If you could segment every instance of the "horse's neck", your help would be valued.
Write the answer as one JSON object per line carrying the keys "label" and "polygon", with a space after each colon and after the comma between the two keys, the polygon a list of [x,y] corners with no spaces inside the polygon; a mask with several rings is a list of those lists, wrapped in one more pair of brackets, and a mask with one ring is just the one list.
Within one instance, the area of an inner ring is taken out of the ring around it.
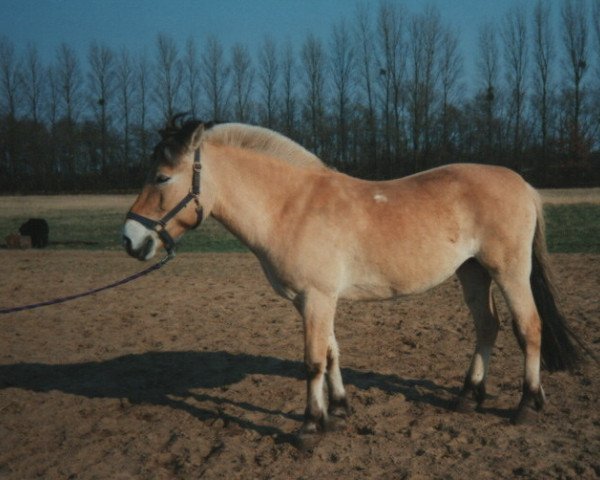
{"label": "horse's neck", "polygon": [[229,230],[253,250],[263,249],[270,243],[269,239],[274,226],[279,220],[282,207],[302,184],[303,169],[295,168],[283,162],[251,152],[245,152],[239,149],[225,147],[212,163],[211,168],[216,194],[212,215]]}

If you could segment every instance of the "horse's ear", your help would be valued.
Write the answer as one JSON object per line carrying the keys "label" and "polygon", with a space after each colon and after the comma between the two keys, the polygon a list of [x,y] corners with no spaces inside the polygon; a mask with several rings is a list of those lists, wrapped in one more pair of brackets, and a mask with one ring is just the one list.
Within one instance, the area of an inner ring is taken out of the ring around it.
{"label": "horse's ear", "polygon": [[201,142],[201,138],[204,132],[205,128],[203,123],[200,123],[196,128],[192,134],[190,138],[189,146],[190,150],[194,150],[199,147]]}

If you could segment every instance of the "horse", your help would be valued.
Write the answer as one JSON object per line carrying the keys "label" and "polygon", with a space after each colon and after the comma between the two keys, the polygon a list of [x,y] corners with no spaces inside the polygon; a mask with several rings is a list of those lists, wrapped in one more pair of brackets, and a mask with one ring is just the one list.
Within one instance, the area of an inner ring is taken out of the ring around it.
{"label": "horse", "polygon": [[546,402],[540,379],[541,365],[550,371],[575,369],[581,360],[579,341],[570,329],[557,305],[545,241],[542,203],[539,194],[518,174],[503,167],[474,164],[451,164],[395,180],[373,181],[358,179],[328,168],[319,158],[285,136],[265,128],[235,123],[213,124],[192,120],[168,122],[154,151],[154,166],[146,183],[128,213],[123,228],[123,244],[128,254],[141,260],[151,259],[161,246],[173,255],[176,240],[211,215],[253,251],[274,291],[291,301],[302,317],[307,390],[305,418],[298,434],[302,440],[343,425],[351,411],[340,371],[339,350],[334,331],[335,306],[340,299],[368,300],[383,299],[424,292],[456,274],[464,291],[464,298],[475,324],[476,339],[474,352],[455,405],[459,412],[480,408],[486,397],[485,387],[492,350],[499,330],[499,319],[491,291],[492,281],[498,285],[512,315],[514,332],[524,356],[522,395],[511,421],[518,424],[534,418]]}

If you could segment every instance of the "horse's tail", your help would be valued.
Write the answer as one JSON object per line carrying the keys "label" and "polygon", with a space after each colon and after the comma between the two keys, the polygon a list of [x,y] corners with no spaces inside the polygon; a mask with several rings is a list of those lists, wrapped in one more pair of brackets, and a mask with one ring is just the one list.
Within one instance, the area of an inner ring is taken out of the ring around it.
{"label": "horse's tail", "polygon": [[536,192],[537,222],[533,241],[532,258],[532,268],[530,282],[535,302],[542,324],[541,360],[543,367],[550,371],[568,370],[573,371],[579,364],[581,360],[581,349],[587,351],[580,340],[568,326],[565,319],[556,302],[557,293],[553,281],[546,244],[545,233],[545,226],[541,200]]}

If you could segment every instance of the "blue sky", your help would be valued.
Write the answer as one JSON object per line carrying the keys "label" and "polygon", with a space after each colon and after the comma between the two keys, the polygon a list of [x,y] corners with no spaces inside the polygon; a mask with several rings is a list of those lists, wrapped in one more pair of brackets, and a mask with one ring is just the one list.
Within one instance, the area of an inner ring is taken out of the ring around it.
{"label": "blue sky", "polygon": [[[54,60],[57,47],[64,42],[76,50],[81,61],[85,62],[90,42],[96,41],[116,49],[125,47],[133,54],[145,51],[152,57],[158,32],[170,34],[182,48],[189,36],[195,37],[199,46],[208,34],[215,35],[226,48],[239,41],[255,52],[265,36],[269,35],[279,43],[289,40],[299,48],[309,32],[327,41],[333,26],[341,17],[354,23],[358,4],[367,4],[375,16],[380,1],[358,0],[147,0],[0,0],[0,34],[8,37],[21,52],[29,42],[36,45],[44,62],[49,63]],[[472,73],[479,26],[488,21],[499,21],[516,0],[406,0],[398,2],[412,12],[420,12],[427,3],[436,6],[440,12],[444,24],[454,26],[460,33],[467,74]]]}

